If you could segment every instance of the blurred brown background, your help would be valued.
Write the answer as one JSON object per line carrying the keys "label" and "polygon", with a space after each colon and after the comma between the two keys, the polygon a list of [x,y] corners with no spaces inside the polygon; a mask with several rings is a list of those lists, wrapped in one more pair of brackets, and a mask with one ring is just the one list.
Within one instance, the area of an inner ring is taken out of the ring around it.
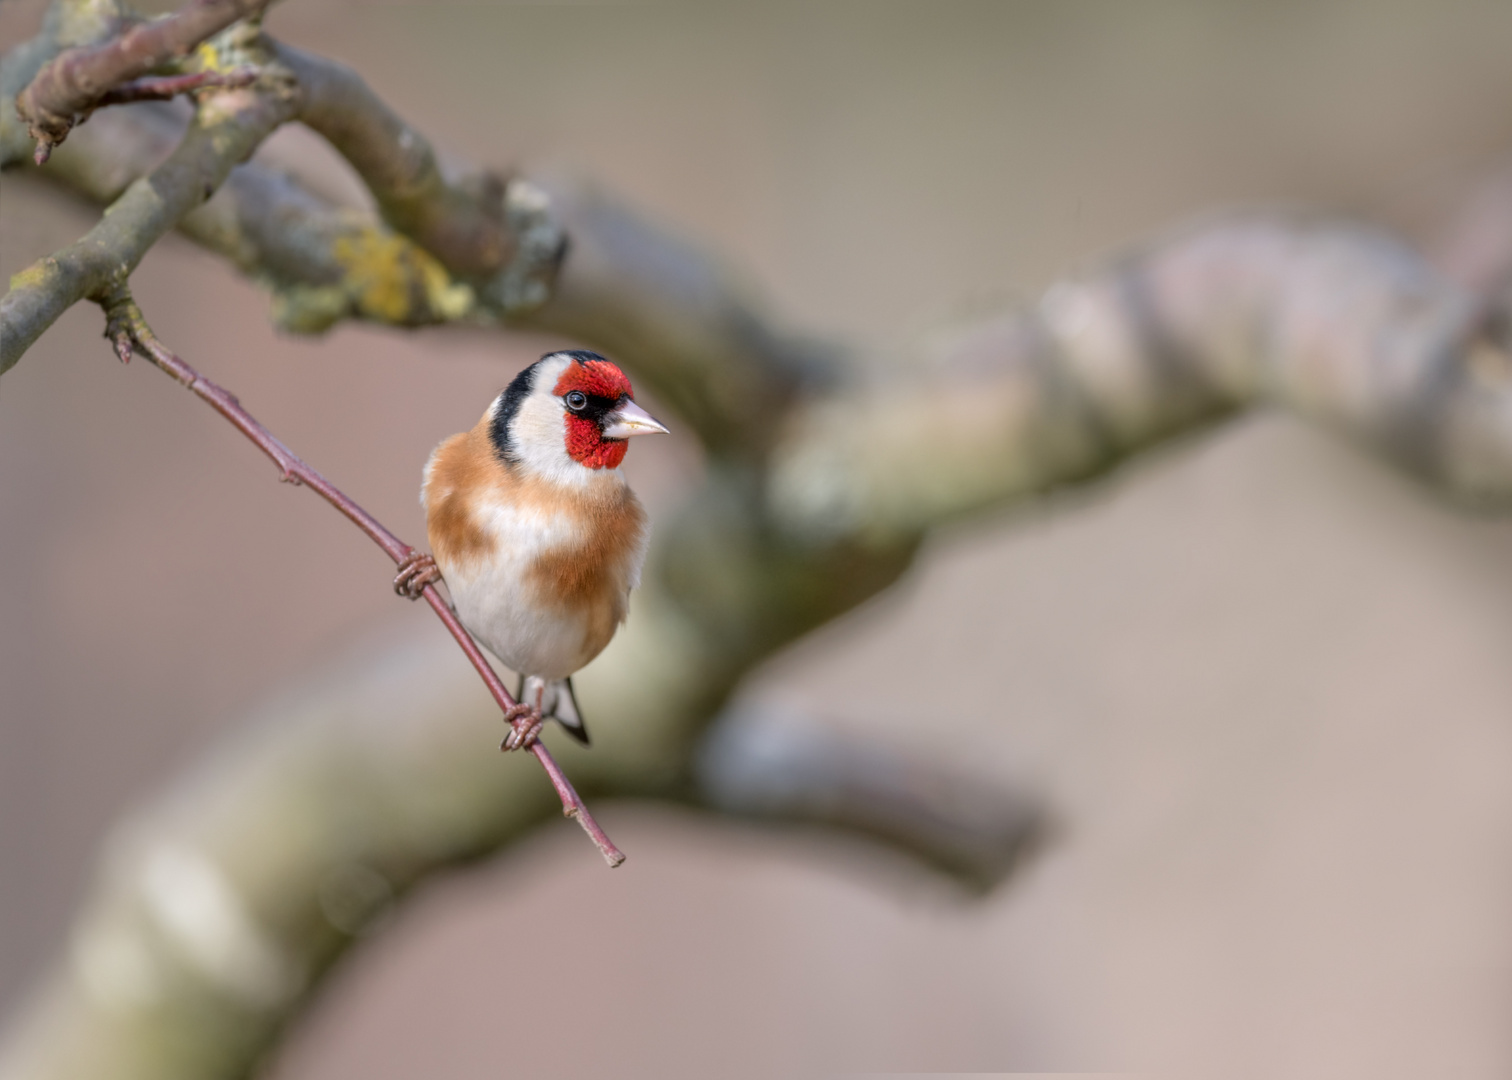
{"label": "blurred brown background", "polygon": [[[886,1071],[1095,1071],[1219,1077],[1505,1077],[1512,1059],[1512,524],[1463,518],[1355,451],[1286,418],[1254,416],[1168,450],[1082,495],[940,537],[903,586],[770,665],[748,692],[977,766],[1045,797],[1060,833],[1022,875],[981,903],[851,846],[729,830],[668,812],[609,806],[600,815],[632,860],[611,876],[565,823],[506,860],[431,888],[349,964],[273,1070],[278,1078],[727,1077]],[[1484,167],[1512,148],[1512,4],[1458,0],[1430,3],[468,4],[287,0],[268,21],[283,40],[347,60],[436,141],[486,163],[583,172],[737,261],[791,321],[890,354],[955,311],[1036,291],[1098,254],[1213,206],[1283,201],[1376,220],[1427,239]],[[225,425],[144,364],[115,364],[93,309],[76,308],[0,386],[0,1008],[13,1005],[56,949],[111,821],[207,748],[259,699],[382,637],[440,632],[387,590],[387,560],[313,497],[287,488]],[[435,441],[468,425],[515,370],[554,342],[467,332],[340,328],[322,341],[281,338],[267,326],[265,296],[218,261],[174,238],[151,253],[134,280],[159,332],[403,537],[419,540],[418,469]],[[0,200],[0,266],[7,275],[82,233],[95,212],[8,176]],[[631,454],[633,481],[665,508],[699,466],[692,442],[668,440]],[[42,4],[0,3],[4,47],[34,32]],[[277,153],[321,156],[331,186],[356,191],[314,139],[281,133]]]}

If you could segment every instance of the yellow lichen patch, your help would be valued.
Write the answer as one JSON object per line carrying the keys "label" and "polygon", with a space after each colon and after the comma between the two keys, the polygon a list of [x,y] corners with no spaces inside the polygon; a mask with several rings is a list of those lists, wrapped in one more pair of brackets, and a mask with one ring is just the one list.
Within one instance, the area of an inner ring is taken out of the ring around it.
{"label": "yellow lichen patch", "polygon": [[459,319],[470,312],[476,300],[470,286],[454,282],[438,261],[404,237],[372,229],[365,229],[336,238],[331,250],[335,260],[343,268],[347,289],[363,317],[390,324],[416,324]]}
{"label": "yellow lichen patch", "polygon": [[234,62],[229,61],[223,57],[220,50],[208,41],[200,44],[196,49],[195,56],[197,61],[196,68],[201,71],[224,73],[236,66]]}
{"label": "yellow lichen patch", "polygon": [[40,288],[47,285],[56,268],[56,263],[52,258],[40,260],[28,267],[12,275],[9,281],[9,287],[12,292],[25,288]]}

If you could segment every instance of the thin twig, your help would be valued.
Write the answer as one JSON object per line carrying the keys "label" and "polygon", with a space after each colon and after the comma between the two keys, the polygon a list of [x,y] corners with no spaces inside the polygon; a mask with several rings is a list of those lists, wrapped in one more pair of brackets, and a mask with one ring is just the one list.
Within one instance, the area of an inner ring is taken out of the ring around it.
{"label": "thin twig", "polygon": [[227,72],[205,71],[183,75],[145,78],[125,83],[103,94],[91,108],[96,108],[154,100],[167,100],[179,95],[207,88],[237,88],[251,85],[260,74],[256,68],[244,67]]}
{"label": "thin twig", "polygon": [[[280,480],[310,487],[356,525],[399,565],[416,553],[312,467],[305,463],[239,404],[237,397],[202,375],[164,345],[151,330],[126,286],[118,286],[97,298],[107,317],[106,335],[122,362],[127,362],[136,349],[167,374],[208,403],[274,461],[281,473]],[[543,743],[538,740],[529,747],[553,783],[565,815],[576,820],[597,846],[611,868],[619,866],[626,858],[603,831]],[[461,647],[500,706],[506,712],[516,704],[481,651],[434,586],[427,584],[421,593]]]}

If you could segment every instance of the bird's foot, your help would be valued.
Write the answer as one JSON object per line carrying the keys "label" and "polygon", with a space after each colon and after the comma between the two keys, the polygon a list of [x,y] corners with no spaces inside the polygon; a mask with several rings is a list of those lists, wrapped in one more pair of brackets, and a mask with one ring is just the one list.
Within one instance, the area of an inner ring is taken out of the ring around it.
{"label": "bird's foot", "polygon": [[441,574],[432,556],[421,552],[413,552],[400,563],[393,583],[396,594],[412,600],[418,599],[427,585],[441,580]]}
{"label": "bird's foot", "polygon": [[543,726],[544,721],[537,706],[519,703],[505,711],[504,720],[512,729],[501,744],[501,751],[521,750],[528,749],[538,741],[538,736]]}

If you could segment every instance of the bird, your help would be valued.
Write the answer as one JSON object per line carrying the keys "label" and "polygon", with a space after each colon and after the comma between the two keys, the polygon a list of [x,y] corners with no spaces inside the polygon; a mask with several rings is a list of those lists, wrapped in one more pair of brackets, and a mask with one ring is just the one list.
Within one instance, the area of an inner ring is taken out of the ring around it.
{"label": "bird", "polygon": [[520,677],[516,704],[504,716],[511,729],[501,749],[516,750],[533,746],[545,720],[553,719],[585,746],[591,741],[572,688],[571,676],[601,653],[628,614],[629,593],[638,586],[649,537],[647,516],[621,470],[630,437],[669,431],[634,402],[631,381],[615,363],[593,351],[569,349],[549,352],[520,372],[488,407],[474,428],[441,441],[424,466],[421,494],[431,555],[415,552],[401,563],[393,587],[402,595],[418,599],[426,585],[444,579],[454,612],[470,634]]}

